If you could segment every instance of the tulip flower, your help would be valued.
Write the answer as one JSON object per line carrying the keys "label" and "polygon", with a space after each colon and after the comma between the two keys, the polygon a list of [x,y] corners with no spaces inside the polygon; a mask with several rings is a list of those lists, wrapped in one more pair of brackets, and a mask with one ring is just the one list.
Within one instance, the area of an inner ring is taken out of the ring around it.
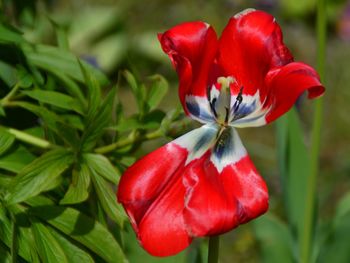
{"label": "tulip flower", "polygon": [[144,249],[154,256],[167,256],[175,254],[186,248],[194,238],[217,235],[224,233],[263,214],[268,208],[268,192],[266,184],[257,171],[241,141],[235,128],[261,126],[269,123],[288,111],[303,92],[308,91],[308,98],[313,99],[323,94],[324,90],[317,73],[312,67],[300,62],[294,62],[292,55],[283,42],[281,30],[274,17],[264,12],[248,9],[232,17],[219,39],[211,26],[203,22],[189,22],[178,25],[158,36],[163,50],[170,58],[179,76],[179,95],[185,114],[204,125],[195,129],[143,157],[125,171],[120,182],[117,195],[119,201],[124,207],[140,242]]}

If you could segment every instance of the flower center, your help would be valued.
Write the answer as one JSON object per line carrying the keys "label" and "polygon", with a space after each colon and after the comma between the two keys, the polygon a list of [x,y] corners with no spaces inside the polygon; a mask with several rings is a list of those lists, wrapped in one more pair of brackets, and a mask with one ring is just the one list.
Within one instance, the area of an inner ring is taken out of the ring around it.
{"label": "flower center", "polygon": [[218,77],[217,82],[221,87],[218,96],[214,97],[210,102],[210,106],[218,124],[222,126],[227,126],[229,122],[235,119],[235,113],[238,112],[239,107],[243,100],[242,94],[243,88],[242,86],[240,90],[233,105],[231,105],[231,88],[230,86],[236,82],[235,78],[230,76],[228,77]]}

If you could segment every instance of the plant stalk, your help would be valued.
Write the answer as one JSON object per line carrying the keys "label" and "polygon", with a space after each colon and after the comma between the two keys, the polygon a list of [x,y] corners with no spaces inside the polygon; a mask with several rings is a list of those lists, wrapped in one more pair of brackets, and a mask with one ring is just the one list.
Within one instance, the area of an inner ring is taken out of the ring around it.
{"label": "plant stalk", "polygon": [[216,263],[218,262],[219,254],[219,250],[220,236],[211,236],[210,238],[209,236],[208,254],[208,263]]}
{"label": "plant stalk", "polygon": [[[317,177],[319,170],[319,158],[321,137],[321,133],[323,110],[323,97],[315,101],[315,107],[314,112],[311,144],[310,159],[310,172],[307,184],[308,188],[306,198],[306,202],[304,214],[304,230],[301,234],[301,263],[307,263],[311,262],[313,243],[313,238],[314,226],[313,226],[315,211]],[[327,20],[326,15],[326,5],[325,0],[317,0],[317,21],[316,25],[317,29],[317,69],[322,81],[324,79],[325,65],[326,41],[326,24]]]}

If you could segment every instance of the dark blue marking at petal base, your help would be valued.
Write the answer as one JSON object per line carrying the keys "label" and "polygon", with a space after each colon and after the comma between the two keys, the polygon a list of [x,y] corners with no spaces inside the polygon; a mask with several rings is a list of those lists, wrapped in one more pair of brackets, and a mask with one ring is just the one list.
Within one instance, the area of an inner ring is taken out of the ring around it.
{"label": "dark blue marking at petal base", "polygon": [[200,106],[197,102],[193,100],[194,101],[186,101],[186,105],[187,109],[191,115],[192,115],[200,119],[208,122],[213,120],[213,116],[209,113],[204,110],[201,110]]}
{"label": "dark blue marking at petal base", "polygon": [[233,108],[233,121],[235,121],[244,117],[245,117],[255,111],[256,107],[256,102],[255,100],[250,104],[246,104],[244,103],[240,104],[238,108]]}
{"label": "dark blue marking at petal base", "polygon": [[194,153],[195,152],[199,150],[204,146],[209,144],[216,135],[217,130],[213,128],[211,129],[209,129],[204,133],[202,135],[198,140],[193,149]]}
{"label": "dark blue marking at petal base", "polygon": [[224,130],[223,130],[216,142],[214,149],[214,154],[217,159],[220,159],[228,155],[232,154],[234,145],[233,138],[232,128],[229,127]]}

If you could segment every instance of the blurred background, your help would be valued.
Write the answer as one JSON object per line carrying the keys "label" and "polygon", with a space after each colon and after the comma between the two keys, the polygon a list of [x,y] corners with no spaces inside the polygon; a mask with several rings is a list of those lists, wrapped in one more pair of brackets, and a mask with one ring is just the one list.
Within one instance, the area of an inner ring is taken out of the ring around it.
{"label": "blurred background", "polygon": [[[214,0],[170,0],[166,1],[156,0],[148,1],[126,0],[113,1],[109,0],[89,1],[79,0],[17,1],[2,0],[1,4],[2,14],[14,27],[23,32],[25,38],[32,43],[42,43],[56,45],[56,39],[53,24],[57,24],[67,32],[70,50],[79,57],[105,72],[115,84],[119,70],[129,69],[142,81],[152,74],[162,74],[170,82],[170,89],[160,107],[166,111],[178,107],[177,90],[177,77],[167,57],[162,51],[157,39],[157,33],[162,32],[179,23],[186,21],[201,20],[213,25],[219,36],[230,17],[248,7],[264,10],[274,15],[282,28],[285,42],[292,52],[296,61],[302,61],[316,67],[316,32],[315,27],[316,15],[315,0]],[[321,152],[321,166],[318,185],[318,195],[319,209],[317,219],[322,222],[326,222],[334,215],[334,205],[350,188],[350,113],[350,0],[332,0],[327,3],[328,22],[327,27],[327,54],[326,73],[323,81],[326,87],[324,119],[323,124]],[[275,123],[265,127],[239,130],[240,135],[256,166],[267,182],[271,196],[270,213],[277,214],[283,221],[285,208],[282,203],[282,192],[277,161]],[[220,256],[220,262],[260,262],[259,246],[254,237],[252,227],[248,224],[228,233],[222,238]],[[306,146],[309,143],[313,103],[301,98],[297,106],[302,119]],[[133,99],[129,88],[125,85],[121,92],[120,99],[131,116],[136,110],[136,104]],[[128,255],[130,262],[140,262],[136,259],[142,254],[144,262],[163,262],[147,256],[141,249],[133,248],[133,253]],[[136,154],[140,156],[156,148],[167,140],[165,139],[145,143]]]}

